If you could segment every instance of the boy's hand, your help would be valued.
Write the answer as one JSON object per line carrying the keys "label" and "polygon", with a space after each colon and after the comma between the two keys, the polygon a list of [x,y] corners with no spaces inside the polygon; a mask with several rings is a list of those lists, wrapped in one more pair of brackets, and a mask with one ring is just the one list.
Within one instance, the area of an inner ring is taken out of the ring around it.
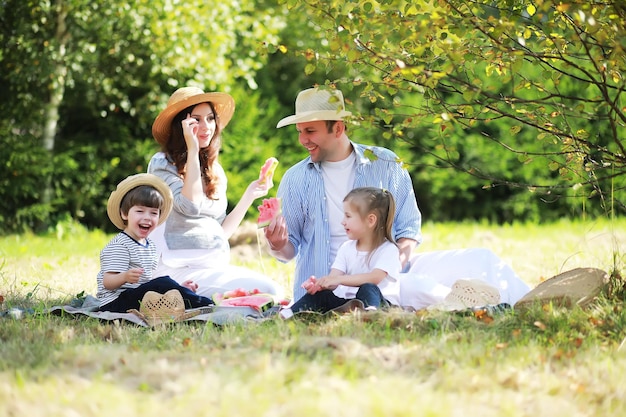
{"label": "boy's hand", "polygon": [[125,275],[125,282],[128,283],[134,284],[138,282],[143,273],[144,272],[142,268],[132,268],[130,269],[124,273]]}

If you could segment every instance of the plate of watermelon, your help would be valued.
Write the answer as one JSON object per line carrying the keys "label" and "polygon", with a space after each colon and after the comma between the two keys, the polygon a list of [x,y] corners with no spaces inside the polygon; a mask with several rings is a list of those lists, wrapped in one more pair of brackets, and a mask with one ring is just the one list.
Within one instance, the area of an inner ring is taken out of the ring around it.
{"label": "plate of watermelon", "polygon": [[248,291],[242,288],[238,288],[238,289],[227,291],[223,293],[215,293],[212,298],[217,307],[250,307],[260,312],[264,312],[275,305],[275,298],[270,294],[266,294],[257,289],[250,290]]}

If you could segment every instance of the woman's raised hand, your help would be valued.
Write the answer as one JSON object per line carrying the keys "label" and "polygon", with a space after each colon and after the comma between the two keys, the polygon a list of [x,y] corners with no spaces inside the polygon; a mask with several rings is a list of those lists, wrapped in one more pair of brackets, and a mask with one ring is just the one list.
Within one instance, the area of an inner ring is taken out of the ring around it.
{"label": "woman's raised hand", "polygon": [[254,200],[266,196],[271,188],[273,187],[273,182],[270,180],[265,181],[261,181],[257,179],[251,182],[245,192],[248,196]]}
{"label": "woman's raised hand", "polygon": [[187,117],[181,122],[183,133],[187,147],[188,152],[191,154],[192,150],[199,150],[199,143],[197,135],[199,128],[199,124],[196,119],[192,118],[190,114],[187,114]]}

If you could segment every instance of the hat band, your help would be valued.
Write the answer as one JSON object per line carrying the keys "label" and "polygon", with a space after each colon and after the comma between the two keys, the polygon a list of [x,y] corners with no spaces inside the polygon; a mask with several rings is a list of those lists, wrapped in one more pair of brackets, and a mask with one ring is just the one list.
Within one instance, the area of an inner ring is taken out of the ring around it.
{"label": "hat band", "polygon": [[343,110],[317,110],[313,111],[301,112],[295,115],[289,116],[279,121],[277,125],[278,128],[291,124],[301,123],[313,121],[340,120],[351,115],[353,113]]}

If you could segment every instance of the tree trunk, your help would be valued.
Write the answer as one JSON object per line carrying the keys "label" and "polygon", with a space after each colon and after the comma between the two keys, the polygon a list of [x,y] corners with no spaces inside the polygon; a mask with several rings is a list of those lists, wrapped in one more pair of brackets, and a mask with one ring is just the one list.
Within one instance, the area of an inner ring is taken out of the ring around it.
{"label": "tree trunk", "polygon": [[[44,117],[45,123],[43,131],[42,140],[43,147],[49,154],[51,158],[53,157],[57,128],[59,117],[59,109],[64,97],[67,66],[65,62],[66,50],[66,46],[69,36],[66,25],[67,9],[67,5],[64,1],[60,1],[57,8],[55,42],[57,46],[56,54],[57,56],[56,62],[49,85],[49,99],[44,108]],[[44,189],[41,198],[41,205],[49,207],[53,197],[52,174],[44,181]],[[39,226],[44,229],[49,226],[49,219],[46,219],[45,223]]]}

